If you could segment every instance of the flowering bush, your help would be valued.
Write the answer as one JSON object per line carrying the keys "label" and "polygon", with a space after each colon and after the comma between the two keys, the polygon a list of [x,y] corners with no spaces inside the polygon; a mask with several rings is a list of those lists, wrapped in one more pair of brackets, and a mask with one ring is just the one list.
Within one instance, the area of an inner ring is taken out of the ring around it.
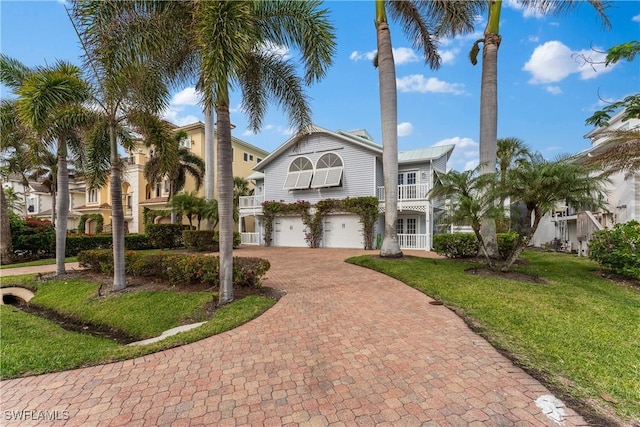
{"label": "flowering bush", "polygon": [[640,222],[634,220],[624,223],[616,224],[613,229],[594,232],[592,239],[589,243],[589,257],[599,263],[605,268],[618,274],[624,275],[633,278],[640,279]]}

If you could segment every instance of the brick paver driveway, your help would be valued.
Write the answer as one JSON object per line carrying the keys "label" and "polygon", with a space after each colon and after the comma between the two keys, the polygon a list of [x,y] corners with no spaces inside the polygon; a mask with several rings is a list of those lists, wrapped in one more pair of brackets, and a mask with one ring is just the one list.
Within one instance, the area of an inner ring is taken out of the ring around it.
{"label": "brick paver driveway", "polygon": [[[263,316],[232,331],[193,344],[128,361],[65,372],[1,382],[2,424],[14,424],[10,411],[37,411],[30,415],[52,414],[62,420],[56,424],[92,426],[225,425],[387,425],[391,426],[434,425],[464,425],[525,426],[556,425],[534,401],[549,392],[542,385],[495,351],[486,341],[472,332],[456,315],[444,306],[429,305],[430,298],[386,276],[341,262],[346,257],[364,252],[351,250],[264,248],[241,248],[236,256],[266,256],[273,264],[265,285],[286,290],[287,294]],[[585,425],[584,420],[566,407],[563,425]]]}

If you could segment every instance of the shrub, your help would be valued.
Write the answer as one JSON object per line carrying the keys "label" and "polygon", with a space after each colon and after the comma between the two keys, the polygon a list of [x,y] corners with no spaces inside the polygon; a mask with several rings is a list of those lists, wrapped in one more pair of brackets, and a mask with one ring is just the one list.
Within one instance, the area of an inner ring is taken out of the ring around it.
{"label": "shrub", "polygon": [[[149,254],[126,250],[125,255],[126,274],[150,277],[156,277],[166,280],[175,285],[186,286],[193,284],[203,284],[213,287],[219,287],[219,257],[192,255],[156,254]],[[262,277],[270,267],[268,260],[256,258],[233,257],[233,286],[238,287],[260,287],[262,282]],[[78,255],[78,262],[92,271],[108,274],[113,274],[113,255],[111,250],[105,249],[82,251]]]}
{"label": "shrub", "polygon": [[[95,235],[67,235],[66,256],[76,256],[79,252],[88,250],[110,248],[112,247],[112,235],[108,234],[99,234]],[[147,235],[141,234],[130,234],[125,236],[125,248],[128,250],[137,250],[154,249],[152,242]]]}
{"label": "shrub", "polygon": [[48,220],[42,220],[35,218],[29,218],[23,219],[14,213],[9,211],[10,226],[12,239],[12,247],[15,254],[19,254],[22,259],[31,259],[49,256],[54,253],[55,243],[55,230],[53,224]]}
{"label": "shrub", "polygon": [[182,232],[182,239],[185,247],[190,250],[199,251],[209,251],[216,252],[219,250],[219,246],[217,238],[217,232],[210,230],[186,230]]}
{"label": "shrub", "polygon": [[613,229],[594,232],[592,239],[589,243],[589,257],[597,262],[606,269],[625,276],[633,278],[640,279],[640,222],[633,220],[626,223],[616,224]]}
{"label": "shrub", "polygon": [[520,241],[521,237],[518,233],[514,232],[509,232],[505,233],[497,233],[497,241],[500,258],[504,260],[508,259],[513,252]]}
{"label": "shrub", "polygon": [[182,246],[182,233],[184,226],[180,224],[152,224],[146,227],[146,232],[154,248],[167,249],[171,249]]}
{"label": "shrub", "polygon": [[[234,230],[233,235],[233,248],[238,248],[241,244],[241,233]],[[214,232],[214,240],[219,243],[219,231],[217,230],[215,231]]]}
{"label": "shrub", "polygon": [[435,252],[448,258],[465,258],[477,256],[479,249],[479,244],[475,235],[471,233],[458,233],[454,234],[437,234],[433,236],[433,249]]}

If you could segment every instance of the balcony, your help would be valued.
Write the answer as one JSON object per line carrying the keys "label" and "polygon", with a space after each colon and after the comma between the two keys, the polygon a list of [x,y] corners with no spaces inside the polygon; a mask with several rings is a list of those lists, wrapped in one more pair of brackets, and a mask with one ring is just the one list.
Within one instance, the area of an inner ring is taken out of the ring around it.
{"label": "balcony", "polygon": [[240,196],[239,201],[239,210],[246,209],[251,209],[262,208],[262,204],[264,201],[264,195],[257,195],[253,196]]}
{"label": "balcony", "polygon": [[[430,189],[428,184],[424,183],[422,184],[414,184],[398,185],[398,201],[425,200],[428,198],[426,196]],[[382,202],[385,200],[384,187],[377,187],[377,194],[378,200]]]}

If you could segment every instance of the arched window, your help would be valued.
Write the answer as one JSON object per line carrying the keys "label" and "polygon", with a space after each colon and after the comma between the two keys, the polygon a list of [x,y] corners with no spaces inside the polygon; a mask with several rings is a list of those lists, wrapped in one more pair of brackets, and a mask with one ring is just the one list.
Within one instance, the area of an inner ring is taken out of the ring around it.
{"label": "arched window", "polygon": [[340,186],[343,170],[343,163],[341,158],[335,153],[326,153],[318,159],[315,172],[311,186],[313,188],[329,187]]}
{"label": "arched window", "polygon": [[307,157],[297,157],[291,162],[283,188],[287,190],[300,189],[308,189],[313,175],[313,164]]}

